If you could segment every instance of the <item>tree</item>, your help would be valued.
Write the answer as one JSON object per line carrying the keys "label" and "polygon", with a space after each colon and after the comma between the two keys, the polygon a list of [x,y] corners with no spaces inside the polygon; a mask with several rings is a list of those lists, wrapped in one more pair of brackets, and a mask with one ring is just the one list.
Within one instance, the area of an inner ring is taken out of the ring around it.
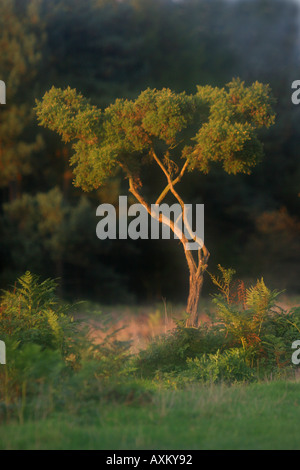
{"label": "tree", "polygon": [[[129,184],[129,190],[152,216],[151,206],[142,191],[143,181],[143,166],[147,163],[154,163],[166,178],[166,184],[154,202],[159,205],[170,193],[181,206],[183,219],[185,214],[185,204],[176,187],[186,172],[198,170],[207,174],[214,163],[220,162],[227,173],[250,173],[252,169],[260,160],[263,154],[262,144],[258,138],[258,129],[272,125],[275,118],[272,108],[272,99],[269,86],[256,82],[247,88],[239,79],[235,79],[223,88],[214,88],[210,86],[198,86],[196,94],[175,93],[168,89],[148,89],[142,92],[136,100],[118,99],[103,111],[95,106],[74,89],[68,88],[64,90],[53,87],[36,106],[39,124],[58,132],[65,142],[72,141],[74,153],[70,160],[74,173],[74,184],[86,191],[98,188],[112,175],[121,169]],[[203,278],[210,255],[206,245],[200,245],[196,257],[187,247],[187,238],[184,233],[180,240],[183,247],[189,271],[189,293],[187,305],[187,327],[198,327],[198,304],[203,282]],[[159,222],[167,225],[176,234],[176,225],[172,220],[157,214]]]}
{"label": "tree", "polygon": [[43,142],[40,136],[29,135],[30,125],[34,115],[32,111],[34,82],[38,67],[41,61],[41,54],[39,50],[45,39],[39,19],[39,0],[31,0],[26,3],[18,0],[3,0],[0,5],[0,66],[1,80],[5,81],[7,97],[6,106],[1,106],[0,123],[0,187],[10,186],[10,200],[14,198],[19,192],[22,176],[31,172],[32,168],[29,158],[33,152],[42,148]]}

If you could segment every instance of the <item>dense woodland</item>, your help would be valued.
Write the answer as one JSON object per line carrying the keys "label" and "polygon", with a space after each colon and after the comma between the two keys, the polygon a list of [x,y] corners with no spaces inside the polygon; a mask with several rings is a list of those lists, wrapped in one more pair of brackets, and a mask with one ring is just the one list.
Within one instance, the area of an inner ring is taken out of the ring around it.
{"label": "dense woodland", "polygon": [[[69,162],[71,147],[62,143],[57,135],[38,126],[35,110],[35,100],[40,98],[53,86],[75,88],[98,106],[106,107],[117,98],[135,98],[147,87],[160,89],[166,87],[178,92],[194,93],[197,85],[223,86],[237,76],[248,85],[257,80],[269,84],[276,99],[276,124],[259,136],[264,143],[265,157],[251,175],[227,175],[216,165],[209,174],[192,174],[180,184],[187,203],[205,203],[205,240],[211,255],[209,271],[215,272],[219,263],[236,269],[244,280],[252,281],[261,276],[274,288],[285,288],[291,293],[299,293],[300,257],[299,179],[300,175],[300,108],[291,103],[291,82],[299,78],[300,32],[300,11],[295,3],[284,0],[248,0],[233,2],[223,0],[84,0],[2,0],[0,6],[0,78],[7,84],[7,105],[0,107],[0,287],[5,288],[27,269],[44,277],[61,278],[60,294],[67,299],[88,298],[104,303],[151,302],[166,298],[170,301],[184,301],[187,294],[187,266],[177,242],[141,240],[99,241],[96,236],[96,208],[102,202],[117,204],[119,194],[128,195],[128,187],[118,175],[97,191],[87,194],[73,187]],[[145,171],[143,192],[151,195],[160,181],[150,166]],[[203,292],[208,293],[212,286],[208,275]]]}

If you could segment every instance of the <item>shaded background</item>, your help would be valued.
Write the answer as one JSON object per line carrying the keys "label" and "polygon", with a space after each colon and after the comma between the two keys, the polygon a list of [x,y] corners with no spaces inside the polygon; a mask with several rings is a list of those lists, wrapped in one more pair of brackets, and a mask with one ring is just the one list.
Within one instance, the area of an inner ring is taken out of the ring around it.
{"label": "shaded background", "polygon": [[[117,98],[135,98],[146,87],[168,87],[176,91],[196,92],[196,84],[222,86],[234,77],[240,77],[248,85],[256,80],[270,84],[276,99],[276,125],[261,135],[265,148],[265,159],[250,176],[229,176],[216,167],[208,176],[197,173],[188,175],[179,186],[185,203],[205,203],[205,241],[211,253],[209,270],[215,272],[218,263],[236,268],[240,278],[250,281],[262,276],[271,287],[288,290],[291,294],[299,293],[300,261],[300,183],[300,108],[291,103],[291,82],[300,78],[299,62],[300,42],[300,11],[298,2],[285,0],[181,0],[0,0],[0,78],[7,84],[7,105],[0,107],[0,286],[5,288],[27,269],[41,275],[61,278],[61,295],[72,300],[80,297],[106,303],[152,302],[165,298],[174,302],[185,301],[188,290],[188,272],[181,246],[175,241],[127,240],[101,241],[96,238],[96,208],[101,202],[118,204],[118,194],[129,195],[121,174],[100,190],[87,195],[72,186],[72,174],[68,165],[71,151],[54,133],[38,127],[33,109],[35,104],[52,85],[63,88],[69,85],[89,97],[94,104],[104,107]],[[159,182],[149,166],[144,191],[149,195],[158,193]],[[207,277],[203,293],[208,294],[212,288]]]}

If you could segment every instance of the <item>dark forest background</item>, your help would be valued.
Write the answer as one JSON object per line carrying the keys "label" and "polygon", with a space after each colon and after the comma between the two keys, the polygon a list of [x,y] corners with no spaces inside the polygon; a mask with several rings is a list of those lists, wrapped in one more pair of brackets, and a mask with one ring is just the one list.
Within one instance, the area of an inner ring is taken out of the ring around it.
{"label": "dark forest background", "polygon": [[[61,277],[61,295],[68,299],[85,298],[106,303],[151,302],[166,298],[171,301],[184,301],[187,294],[188,271],[181,248],[176,241],[127,240],[101,241],[96,238],[96,208],[102,202],[118,204],[118,194],[129,195],[126,183],[118,176],[100,190],[88,195],[73,187],[69,161],[72,148],[63,144],[55,134],[38,127],[34,111],[35,99],[40,99],[51,86],[75,88],[103,108],[120,97],[135,98],[146,87],[168,87],[178,92],[195,93],[196,84],[222,86],[237,76],[249,84],[257,80],[270,85],[276,98],[276,125],[261,135],[265,148],[265,159],[250,176],[229,176],[217,167],[208,175],[191,174],[179,184],[187,203],[205,203],[205,242],[211,253],[209,270],[215,272],[218,263],[235,268],[240,278],[251,281],[263,275],[270,286],[288,290],[290,294],[299,293],[300,263],[300,111],[291,101],[291,82],[300,78],[300,11],[296,3],[288,0],[250,0],[238,1],[212,0],[23,0],[0,0],[0,78],[7,84],[7,105],[0,107],[0,286],[5,288],[27,269],[44,277]],[[151,195],[159,183],[149,167],[144,191]],[[210,292],[210,284],[207,280],[204,289],[206,294]]]}

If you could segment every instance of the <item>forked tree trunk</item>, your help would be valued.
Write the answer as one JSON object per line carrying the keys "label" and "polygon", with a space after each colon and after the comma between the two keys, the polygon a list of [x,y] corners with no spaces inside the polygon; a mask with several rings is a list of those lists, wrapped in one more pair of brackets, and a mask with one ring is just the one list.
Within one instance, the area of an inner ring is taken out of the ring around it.
{"label": "forked tree trunk", "polygon": [[186,327],[194,328],[198,328],[198,306],[201,292],[203,284],[203,271],[198,276],[195,272],[190,274],[189,283],[189,294],[188,298],[186,312],[187,310],[188,317],[186,321]]}

